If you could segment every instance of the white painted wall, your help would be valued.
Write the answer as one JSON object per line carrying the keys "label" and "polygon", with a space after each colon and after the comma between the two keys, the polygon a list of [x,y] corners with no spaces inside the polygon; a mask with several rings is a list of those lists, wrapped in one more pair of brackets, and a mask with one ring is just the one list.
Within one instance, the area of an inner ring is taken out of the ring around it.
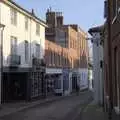
{"label": "white painted wall", "polygon": [[[39,45],[41,46],[40,53],[40,58],[43,58],[44,54],[45,42],[45,26],[44,26],[39,23],[40,27],[40,36],[36,35],[36,25],[37,21],[32,18],[28,17],[29,18],[28,22],[28,31],[25,30],[25,17],[26,15],[21,12],[17,10],[17,26],[12,25],[11,23],[10,10],[10,6],[2,2],[0,2],[0,22],[5,25],[4,35],[3,52],[4,56],[4,60],[3,62],[4,66],[8,66],[7,58],[10,54],[11,50],[10,49],[10,36],[14,36],[17,37],[18,41],[18,55],[22,56],[21,57],[21,67],[29,67],[31,63],[31,61],[30,57],[35,51],[35,43],[41,44]],[[30,43],[29,46],[29,63],[27,63],[25,62],[24,45],[24,40],[26,40]],[[31,48],[30,46],[31,44]],[[31,50],[31,54],[30,52]]]}
{"label": "white painted wall", "polygon": [[82,90],[87,89],[89,87],[88,82],[88,69],[86,68],[81,68],[77,69],[74,69],[73,72],[75,72],[77,75],[77,83],[79,86],[81,91]]}
{"label": "white painted wall", "polygon": [[93,70],[89,70],[88,73],[89,71],[89,78],[88,76],[89,80],[89,90],[93,91]]}
{"label": "white painted wall", "polygon": [[100,42],[100,33],[94,33],[93,35],[93,39],[97,39],[95,40],[98,41],[98,46],[97,44],[93,42],[93,75],[94,89],[94,102],[97,104],[102,104],[103,98],[103,71],[100,67],[100,60],[103,60],[103,49],[99,42]]}
{"label": "white painted wall", "polygon": [[79,73],[78,76],[79,80],[78,78],[79,81],[78,82],[80,86],[80,90],[87,89],[88,87],[88,69],[84,68],[80,68],[78,72]]}

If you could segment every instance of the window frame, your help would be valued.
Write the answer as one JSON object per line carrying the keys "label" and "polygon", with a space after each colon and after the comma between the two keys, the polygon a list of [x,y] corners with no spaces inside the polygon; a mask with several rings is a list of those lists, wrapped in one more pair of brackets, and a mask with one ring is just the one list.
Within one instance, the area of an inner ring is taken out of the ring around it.
{"label": "window frame", "polygon": [[11,20],[11,24],[16,26],[17,24],[17,12],[14,8],[10,8],[10,14]]}
{"label": "window frame", "polygon": [[[24,45],[25,49],[24,47],[25,51],[24,49],[25,55],[25,62],[28,63],[29,59],[29,45],[27,40],[23,41],[26,43]],[[27,44],[27,49],[26,47]],[[27,51],[27,52],[26,53],[26,51]]]}
{"label": "window frame", "polygon": [[36,35],[38,35],[39,37],[40,33],[40,26],[37,22],[36,25]]}
{"label": "window frame", "polygon": [[[36,46],[35,49],[35,53],[37,58],[40,58],[40,44],[36,43],[35,46]],[[39,49],[38,50],[38,48],[39,48]]]}
{"label": "window frame", "polygon": [[25,16],[25,30],[28,31],[28,18],[29,17]]}
{"label": "window frame", "polygon": [[18,49],[17,51],[18,47],[17,49],[18,41],[17,37],[13,36],[10,36],[10,40],[11,44],[10,42],[11,55],[17,55],[18,53]]}

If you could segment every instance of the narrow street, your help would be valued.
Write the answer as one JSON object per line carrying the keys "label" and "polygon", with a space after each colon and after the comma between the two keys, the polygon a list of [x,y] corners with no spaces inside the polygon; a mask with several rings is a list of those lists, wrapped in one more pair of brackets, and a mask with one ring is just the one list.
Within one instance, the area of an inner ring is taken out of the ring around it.
{"label": "narrow street", "polygon": [[74,95],[71,97],[67,97],[59,101],[54,102],[50,103],[43,104],[42,106],[40,105],[32,107],[34,108],[26,109],[24,110],[16,113],[5,116],[1,118],[0,119],[1,120],[76,120],[76,119],[80,114],[81,110],[88,104],[88,100],[90,103],[91,97],[91,93],[89,92],[83,92],[85,93],[80,93],[80,95],[78,96]]}
{"label": "narrow street", "polygon": [[0,120],[120,120],[120,27],[120,0],[78,0],[71,2],[67,0],[0,0]]}

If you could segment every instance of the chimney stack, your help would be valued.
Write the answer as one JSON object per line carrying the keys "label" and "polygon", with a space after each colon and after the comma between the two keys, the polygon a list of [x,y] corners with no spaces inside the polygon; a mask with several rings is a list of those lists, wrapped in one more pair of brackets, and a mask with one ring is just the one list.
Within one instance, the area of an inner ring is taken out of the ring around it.
{"label": "chimney stack", "polygon": [[57,13],[56,17],[57,21],[57,26],[60,27],[63,25],[63,17],[62,12],[57,12],[56,15]]}
{"label": "chimney stack", "polygon": [[35,13],[33,8],[32,11],[32,15],[35,16]]}

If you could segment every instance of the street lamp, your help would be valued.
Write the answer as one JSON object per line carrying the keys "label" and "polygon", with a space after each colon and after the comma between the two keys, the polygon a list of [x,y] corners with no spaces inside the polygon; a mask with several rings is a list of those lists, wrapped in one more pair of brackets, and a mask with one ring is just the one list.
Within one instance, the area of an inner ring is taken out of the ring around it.
{"label": "street lamp", "polygon": [[[0,92],[1,94],[1,82],[3,74],[3,33],[5,25],[1,24],[0,25],[0,45],[1,49],[0,47],[1,53],[0,51],[1,56],[0,54],[1,60],[1,64],[0,62],[1,66],[1,74],[0,87]],[[0,103],[1,105],[1,97],[2,99],[1,95],[0,93]]]}

